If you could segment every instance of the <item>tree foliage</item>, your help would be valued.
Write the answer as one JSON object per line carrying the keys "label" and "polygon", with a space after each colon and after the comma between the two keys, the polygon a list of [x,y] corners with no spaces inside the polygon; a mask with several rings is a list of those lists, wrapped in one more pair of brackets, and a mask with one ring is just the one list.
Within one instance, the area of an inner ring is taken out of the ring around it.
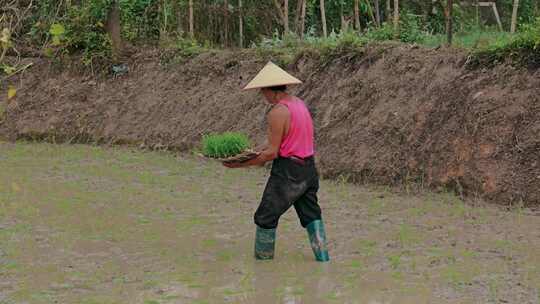
{"label": "tree foliage", "polygon": [[[12,39],[17,45],[38,46],[43,47],[45,53],[50,55],[77,52],[105,57],[110,55],[111,42],[107,32],[107,17],[113,0],[3,0],[8,2],[1,10],[0,29],[9,27]],[[275,4],[284,5],[284,0],[242,0],[242,10],[238,0],[193,0],[194,38],[198,43],[214,47],[232,47],[240,45],[241,36],[245,46],[258,44],[266,38],[285,35],[283,21]],[[189,0],[117,0],[121,13],[121,38],[133,45],[141,44],[170,45],[183,40],[190,40]],[[298,36],[317,37],[322,35],[320,4],[324,3],[329,34],[354,29],[355,18],[354,13],[355,0],[306,0],[305,26],[299,24],[302,0],[288,0],[289,31]],[[420,42],[428,35],[444,34],[445,30],[445,0],[400,0],[400,29],[397,37],[403,42]],[[392,17],[387,9],[387,0],[359,0],[360,27],[364,31],[360,34],[377,39],[392,39],[397,36],[387,24],[391,22]],[[464,0],[454,3],[453,23],[455,32],[464,32],[495,26],[495,21],[490,8],[478,8],[474,6],[477,0]],[[531,24],[539,13],[539,0],[521,0],[517,18],[522,30],[526,24]],[[505,30],[510,28],[513,0],[496,0]],[[299,33],[301,27],[306,31]],[[391,6],[395,1],[389,1]]]}
{"label": "tree foliage", "polygon": [[480,65],[489,65],[494,63],[512,60],[526,66],[535,67],[540,67],[540,18],[537,18],[535,22],[531,24],[525,25],[523,30],[517,35],[507,40],[499,41],[487,47],[487,48],[478,50],[473,57],[473,64]]}

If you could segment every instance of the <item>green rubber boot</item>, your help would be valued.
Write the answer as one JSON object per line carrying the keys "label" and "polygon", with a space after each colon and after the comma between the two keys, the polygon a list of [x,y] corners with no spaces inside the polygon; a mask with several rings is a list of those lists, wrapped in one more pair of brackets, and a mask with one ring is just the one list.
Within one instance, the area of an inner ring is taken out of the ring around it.
{"label": "green rubber boot", "polygon": [[257,226],[256,230],[255,247],[255,258],[258,260],[269,260],[274,258],[274,253],[276,233],[276,229],[264,229]]}
{"label": "green rubber boot", "polygon": [[323,221],[321,220],[316,220],[307,225],[306,230],[307,230],[311,246],[314,254],[317,261],[321,262],[325,262],[329,261],[329,256],[327,247],[326,236]]}

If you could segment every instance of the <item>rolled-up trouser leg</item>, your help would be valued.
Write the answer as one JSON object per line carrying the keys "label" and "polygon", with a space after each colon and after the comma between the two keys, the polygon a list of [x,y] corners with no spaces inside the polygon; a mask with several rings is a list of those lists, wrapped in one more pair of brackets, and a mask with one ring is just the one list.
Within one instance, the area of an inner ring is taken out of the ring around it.
{"label": "rolled-up trouser leg", "polygon": [[266,260],[273,259],[274,255],[276,234],[276,229],[265,229],[257,226],[256,230],[255,245],[254,255],[256,259],[261,260]]}
{"label": "rolled-up trouser leg", "polygon": [[314,254],[317,261],[324,262],[329,261],[329,256],[327,246],[326,235],[324,227],[324,224],[322,220],[316,220],[308,224],[306,228],[308,233],[310,244],[312,248]]}

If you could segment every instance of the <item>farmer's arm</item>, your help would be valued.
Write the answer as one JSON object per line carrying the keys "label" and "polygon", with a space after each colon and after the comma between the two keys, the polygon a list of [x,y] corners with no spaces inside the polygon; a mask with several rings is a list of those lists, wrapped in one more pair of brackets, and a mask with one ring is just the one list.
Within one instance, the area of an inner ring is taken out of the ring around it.
{"label": "farmer's arm", "polygon": [[251,160],[238,164],[224,164],[228,167],[242,167],[264,165],[268,161],[270,161],[278,157],[279,150],[284,133],[286,124],[289,118],[289,111],[285,106],[277,105],[268,113],[268,143],[264,150],[260,152],[259,156]]}
{"label": "farmer's arm", "polygon": [[268,145],[269,147],[268,141],[266,138],[265,141],[263,144],[257,146],[254,150],[257,152],[261,152],[266,149],[267,149]]}

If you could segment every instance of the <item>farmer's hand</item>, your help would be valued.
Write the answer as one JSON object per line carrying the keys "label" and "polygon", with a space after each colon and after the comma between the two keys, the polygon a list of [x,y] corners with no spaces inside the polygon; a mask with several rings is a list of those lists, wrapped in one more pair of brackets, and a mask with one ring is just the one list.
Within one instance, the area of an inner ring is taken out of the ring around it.
{"label": "farmer's hand", "polygon": [[228,168],[239,168],[244,167],[242,163],[235,163],[227,162],[223,162],[222,165]]}
{"label": "farmer's hand", "polygon": [[255,147],[254,151],[258,153],[258,154],[268,148],[268,143],[263,143],[265,144],[260,145],[256,147]]}

